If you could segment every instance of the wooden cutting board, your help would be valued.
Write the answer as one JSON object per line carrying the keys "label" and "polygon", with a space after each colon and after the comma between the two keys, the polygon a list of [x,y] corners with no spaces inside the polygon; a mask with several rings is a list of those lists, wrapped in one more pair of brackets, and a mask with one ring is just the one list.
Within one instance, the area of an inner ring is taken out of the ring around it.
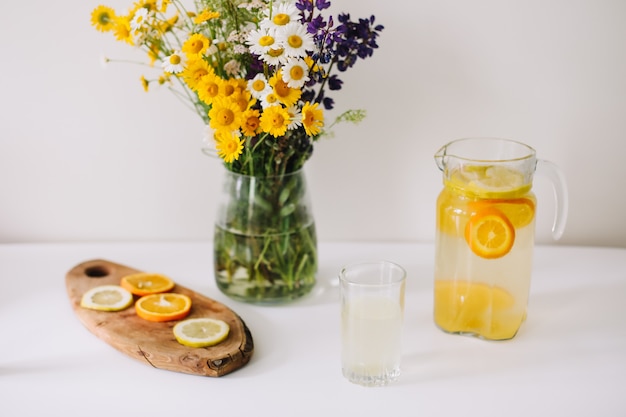
{"label": "wooden cutting board", "polygon": [[160,323],[148,321],[137,316],[133,306],[118,312],[104,312],[82,308],[79,304],[84,293],[93,287],[110,284],[119,285],[122,276],[141,271],[109,261],[97,259],[84,262],[71,269],[66,276],[66,286],[70,301],[74,311],[84,326],[95,335],[118,350],[138,360],[156,368],[190,374],[214,377],[220,377],[240,368],[249,362],[253,352],[253,340],[249,329],[237,314],[224,305],[177,284],[172,291],[189,296],[193,302],[188,318],[205,317],[220,319],[228,323],[230,327],[229,335],[226,340],[212,347],[200,348],[192,348],[181,345],[175,339],[172,329],[177,321]]}

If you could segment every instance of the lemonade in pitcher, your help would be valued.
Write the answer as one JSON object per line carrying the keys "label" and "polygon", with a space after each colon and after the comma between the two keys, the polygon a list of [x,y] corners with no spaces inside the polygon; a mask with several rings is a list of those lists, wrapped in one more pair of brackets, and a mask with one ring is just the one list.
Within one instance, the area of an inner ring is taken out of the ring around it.
{"label": "lemonade in pitcher", "polygon": [[435,157],[444,174],[444,187],[437,200],[434,298],[434,319],[437,326],[446,332],[472,335],[491,340],[504,340],[514,338],[525,319],[529,294],[535,226],[536,197],[532,192],[532,179],[537,163],[533,149],[517,142],[498,139],[464,139],[447,144]]}

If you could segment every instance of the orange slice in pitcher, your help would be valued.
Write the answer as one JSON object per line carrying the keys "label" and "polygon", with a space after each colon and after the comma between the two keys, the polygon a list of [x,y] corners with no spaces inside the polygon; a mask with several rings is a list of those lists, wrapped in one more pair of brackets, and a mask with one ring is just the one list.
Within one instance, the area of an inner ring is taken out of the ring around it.
{"label": "orange slice in pitcher", "polygon": [[516,199],[500,201],[494,206],[505,215],[516,229],[524,227],[531,223],[535,214],[535,204],[530,198],[520,198]]}
{"label": "orange slice in pitcher", "polygon": [[473,253],[483,258],[490,259],[495,259],[506,255],[512,248],[515,238],[515,228],[506,216],[500,211],[494,208],[488,208],[479,211],[471,217],[465,228],[465,238]]}
{"label": "orange slice in pitcher", "polygon": [[507,217],[516,230],[526,226],[531,223],[534,218],[535,212],[535,202],[530,198],[516,198],[517,199],[485,200],[480,200],[470,203],[470,211],[475,213],[486,209],[490,207],[494,208],[498,210]]}

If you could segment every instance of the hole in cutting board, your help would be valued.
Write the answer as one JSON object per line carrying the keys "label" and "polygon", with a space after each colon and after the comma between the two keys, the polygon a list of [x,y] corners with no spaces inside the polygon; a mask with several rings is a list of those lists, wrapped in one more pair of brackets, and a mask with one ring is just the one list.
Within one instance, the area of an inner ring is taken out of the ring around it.
{"label": "hole in cutting board", "polygon": [[85,269],[85,273],[88,277],[93,278],[101,278],[106,276],[109,275],[109,270],[105,267],[101,265],[94,265],[96,266],[92,266]]}

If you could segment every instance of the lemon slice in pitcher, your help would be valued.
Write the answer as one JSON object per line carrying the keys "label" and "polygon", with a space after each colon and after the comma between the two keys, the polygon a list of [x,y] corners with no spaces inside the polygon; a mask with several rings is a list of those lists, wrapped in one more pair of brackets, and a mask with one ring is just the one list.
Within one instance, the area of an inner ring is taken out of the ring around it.
{"label": "lemon slice in pitcher", "polygon": [[176,324],[173,329],[174,336],[180,344],[191,347],[206,347],[215,345],[225,340],[228,336],[230,328],[228,324],[221,320],[209,318],[190,318],[182,321]]}
{"label": "lemon slice in pitcher", "polygon": [[522,172],[508,167],[495,165],[466,165],[452,173],[447,183],[453,187],[461,190],[470,195],[477,196],[481,198],[512,198],[519,197],[527,193],[533,184],[527,182]]}

